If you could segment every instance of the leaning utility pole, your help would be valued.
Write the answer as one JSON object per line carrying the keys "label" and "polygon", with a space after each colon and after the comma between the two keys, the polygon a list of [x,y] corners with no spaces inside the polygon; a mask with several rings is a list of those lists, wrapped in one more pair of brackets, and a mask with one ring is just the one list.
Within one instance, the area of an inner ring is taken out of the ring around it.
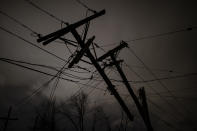
{"label": "leaning utility pole", "polygon": [[88,47],[90,46],[90,41],[92,44],[94,37],[94,36],[90,39],[89,39],[87,43],[84,43],[84,41],[80,36],[76,30],[76,28],[104,14],[105,14],[105,10],[103,10],[93,15],[71,25],[67,24],[67,27],[64,28],[60,30],[54,32],[50,34],[39,38],[37,41],[40,42],[44,41],[42,45],[46,45],[55,40],[59,38],[69,32],[71,32],[73,36],[74,36],[78,43],[81,47],[81,51],[78,51],[81,53],[78,53],[71,63],[69,65],[70,69],[74,64],[78,63],[81,58],[85,53],[87,56],[98,71],[108,86],[108,89],[114,96],[127,115],[128,117],[131,121],[133,120],[133,116],[130,112],[128,108],[123,100],[119,94],[116,90],[114,85],[112,84],[110,80],[107,76],[104,71],[100,66],[99,64],[90,51]]}
{"label": "leaning utility pole", "polygon": [[12,107],[10,105],[8,112],[7,117],[0,117],[1,120],[5,120],[5,122],[3,130],[4,131],[8,130],[7,129],[8,124],[9,120],[18,120],[18,118],[10,118],[12,109]]}
{"label": "leaning utility pole", "polygon": [[[109,51],[102,56],[97,59],[97,61],[101,61],[108,57],[111,57],[112,62],[111,66],[115,65],[123,81],[123,82],[125,85],[130,95],[133,99],[140,114],[148,130],[149,131],[153,131],[152,124],[151,126],[150,120],[146,114],[147,114],[148,110],[143,110],[146,108],[143,108],[134,92],[129,83],[126,77],[119,64],[120,62],[116,60],[115,54],[120,50],[125,47],[128,47],[128,44],[126,42],[122,41],[120,44],[120,45]],[[146,105],[147,107],[147,102]]]}

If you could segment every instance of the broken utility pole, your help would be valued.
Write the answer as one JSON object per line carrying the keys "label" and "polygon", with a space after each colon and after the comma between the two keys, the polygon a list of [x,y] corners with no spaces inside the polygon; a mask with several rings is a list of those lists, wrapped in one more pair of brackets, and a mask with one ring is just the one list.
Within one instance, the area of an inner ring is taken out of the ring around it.
{"label": "broken utility pole", "polygon": [[[80,36],[76,30],[76,28],[104,14],[105,14],[105,10],[103,10],[95,14],[80,21],[70,25],[68,23],[68,26],[62,29],[45,36],[38,39],[37,41],[40,42],[44,41],[43,44],[44,45],[45,45],[57,39],[63,35],[64,35],[69,32],[71,32],[73,36],[74,36],[78,43],[81,47],[81,53],[76,56],[73,60],[69,67],[72,67],[73,64],[78,62],[79,60],[83,55],[85,53],[95,67],[103,78],[107,85],[108,85],[108,89],[114,96],[127,115],[130,120],[133,121],[133,116],[130,112],[128,108],[123,100],[119,94],[114,87],[114,86],[107,76],[104,71],[100,66],[99,64],[90,51],[88,47],[89,47],[89,43],[87,43],[85,44],[83,39]],[[92,42],[94,38],[93,36],[92,39],[87,40],[91,42]]]}
{"label": "broken utility pole", "polygon": [[3,130],[4,131],[8,130],[7,129],[8,124],[9,120],[18,120],[18,118],[10,118],[12,109],[12,107],[10,105],[8,112],[7,117],[0,117],[1,120],[5,120],[5,122]]}

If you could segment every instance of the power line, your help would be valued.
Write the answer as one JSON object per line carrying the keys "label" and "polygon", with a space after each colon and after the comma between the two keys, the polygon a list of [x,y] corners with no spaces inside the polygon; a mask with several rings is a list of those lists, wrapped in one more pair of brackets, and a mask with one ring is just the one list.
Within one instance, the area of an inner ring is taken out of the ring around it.
{"label": "power line", "polygon": [[33,43],[18,35],[6,29],[1,26],[0,25],[0,29],[10,34],[10,35],[14,35],[13,36],[18,38],[31,45],[32,46],[33,46],[47,53],[48,54],[49,54],[62,61],[67,62],[66,60],[50,52],[49,51],[42,48]]}
{"label": "power line", "polygon": [[[147,70],[147,72],[148,70],[150,74],[156,79],[159,79],[157,77],[152,71],[142,60],[138,55],[137,57],[137,54],[130,48],[128,48],[131,53],[142,63]],[[180,105],[180,103],[177,99],[175,95],[160,81],[162,80],[157,80],[157,81],[163,88],[167,90],[167,91],[172,97],[176,102],[177,103],[179,103]],[[188,112],[190,115],[191,110],[190,112],[186,107],[185,109],[185,106],[182,106],[182,110],[184,108],[184,110]],[[181,115],[182,113],[177,110],[177,113],[178,111]],[[193,124],[192,120],[189,119],[191,123],[192,122]],[[157,93],[157,94],[161,96],[161,95]]]}
{"label": "power line", "polygon": [[[150,85],[149,83],[146,83],[148,87],[149,87],[156,93],[154,94],[158,96],[168,104],[171,109],[172,107],[172,110],[174,110],[174,106],[165,99],[165,97],[164,97],[160,94],[161,93],[156,90],[151,86]],[[145,81],[143,77],[140,75],[128,65],[124,62],[130,71],[134,72],[136,75],[137,76],[143,81]],[[178,117],[174,116],[174,115],[173,113],[172,115],[175,119]],[[183,115],[180,113],[179,113],[179,114]]]}
{"label": "power line", "polygon": [[174,96],[170,91],[159,79],[160,78],[156,78],[158,77],[154,74],[156,73],[153,73],[151,69],[146,65],[142,59],[138,56],[137,55],[131,48],[128,48],[131,53],[142,63],[147,70],[147,72],[148,70],[150,74],[159,82],[161,86],[165,89],[173,96]]}
{"label": "power line", "polygon": [[[170,113],[170,115],[168,115],[172,117],[174,114],[169,112],[165,110],[151,100],[152,99],[147,98],[147,102],[148,101],[155,107],[163,113],[165,113],[169,114]],[[151,111],[152,116],[153,115],[157,116],[159,120],[160,120],[166,125],[170,127],[175,129],[175,128],[172,124],[167,121],[163,119],[159,119],[161,118],[155,114],[153,114]],[[173,118],[176,120],[178,119]],[[159,112],[159,114],[160,114],[160,113]]]}
{"label": "power line", "polygon": [[[53,53],[49,52],[49,51],[42,48],[38,46],[32,42],[31,42],[20,36],[15,33],[12,32],[8,30],[1,26],[0,25],[0,29],[4,31],[17,38],[20,39],[25,42],[32,46],[33,46],[43,51],[48,54],[49,54],[58,59],[64,62],[68,62],[66,60],[58,56]],[[85,70],[89,72],[90,72],[88,69],[81,67],[77,65],[75,67]]]}
{"label": "power line", "polygon": [[[61,19],[57,17],[51,13],[42,8],[36,4],[29,0],[23,0],[27,2],[28,2],[28,3],[42,12],[46,14],[56,20],[60,22],[65,24],[66,25],[70,24],[69,23],[64,21],[64,20]],[[96,13],[96,11],[92,9],[91,9],[86,5],[79,0],[76,0],[77,2],[86,8],[90,11],[94,13]],[[103,51],[105,50],[99,46],[98,45],[97,43],[93,42],[96,47],[101,49]],[[77,42],[71,40],[70,42],[72,42],[77,43]]]}
{"label": "power line", "polygon": [[167,77],[154,79],[142,81],[132,81],[130,82],[137,83],[144,83],[157,81],[164,80],[174,79],[181,78],[189,77],[196,76],[197,74],[197,73],[189,73],[187,74],[179,75]]}
{"label": "power line", "polygon": [[[16,63],[12,61],[10,61],[4,58],[0,58],[0,62],[1,61],[12,64],[13,65],[15,65],[23,68],[37,72],[43,74],[50,76],[52,76],[55,77],[53,76],[57,77],[55,75],[42,71],[32,68],[19,64]],[[80,81],[71,80],[71,82],[77,83],[77,84],[85,86],[89,86],[90,88],[94,88],[96,87],[85,84],[78,82]],[[67,80],[66,78],[62,77],[60,77],[60,79],[65,80]],[[99,88],[95,88],[102,91],[105,91]],[[91,80],[90,77],[89,79]],[[68,79],[68,81],[69,80],[71,79]]]}
{"label": "power line", "polygon": [[[6,13],[2,11],[0,13],[5,16],[12,20],[16,23],[25,28],[31,32],[33,33],[31,34],[35,34],[38,36],[36,37],[40,37],[42,35],[38,33],[32,29],[28,26],[18,20],[11,16],[10,16]],[[65,42],[63,43],[65,43],[68,50],[71,54],[72,54],[69,48],[66,43],[68,43],[75,46],[73,43],[74,42],[75,43],[77,43],[71,40],[60,38],[59,39],[63,41]],[[86,63],[90,64],[92,63],[86,62],[88,61],[80,60]],[[57,40],[56,42],[58,42]]]}
{"label": "power line", "polygon": [[57,76],[55,83],[55,86],[52,88],[49,99],[51,101],[51,105],[52,104],[54,97],[55,92],[58,87],[58,84],[60,79],[59,78],[64,70],[66,65],[68,64],[72,57],[70,57],[67,63],[58,71]]}
{"label": "power line", "polygon": [[7,17],[15,22],[26,29],[33,33],[33,34],[40,35],[40,34],[35,31],[28,26],[19,21],[13,17],[12,17],[6,13],[4,11],[0,10],[0,14],[1,14]]}
{"label": "power line", "polygon": [[[88,83],[91,84],[96,81],[93,81],[93,79],[90,79],[87,83],[80,87],[79,86],[79,90],[78,90],[72,95],[70,96],[77,96],[77,93],[79,96],[78,92],[79,94],[81,90],[88,87],[89,86],[86,86]],[[101,81],[103,82],[99,82],[99,83],[95,85],[94,83],[94,88],[91,89],[93,90],[91,90],[86,94],[89,95],[96,89],[104,92],[106,92],[106,90],[105,89],[97,88],[98,86],[99,85],[105,81]],[[109,75],[111,71],[106,74]],[[98,74],[97,73],[97,75],[98,75]]]}
{"label": "power line", "polygon": [[[151,70],[161,72],[175,73],[178,74],[183,74],[183,72],[181,72],[170,69],[156,68],[150,68]],[[144,67],[143,66],[133,65],[129,65],[132,66],[134,68],[144,69]]]}
{"label": "power line", "polygon": [[[52,66],[45,65],[41,64],[37,64],[24,61],[19,60],[15,60],[6,58],[2,58],[2,56],[0,59],[10,61],[17,63],[20,63],[29,65],[34,66],[41,67],[49,69],[56,71],[60,71],[58,69]],[[91,79],[89,78],[85,78],[74,75],[66,72],[62,72],[63,75],[73,78],[83,80]],[[65,68],[65,69],[70,70],[69,68]]]}
{"label": "power line", "polygon": [[[97,87],[105,81],[100,81],[102,82],[97,82],[95,86]],[[92,90],[88,92],[88,96],[89,95],[96,89],[93,88]],[[110,70],[110,71],[105,74],[109,75],[110,74],[112,70]],[[106,91],[105,89],[104,91]]]}
{"label": "power line", "polygon": [[[95,87],[93,88],[92,89],[88,94],[89,94],[95,89],[99,89],[100,91],[104,91],[105,92],[107,90],[99,88],[96,87],[100,84],[97,84],[93,86]],[[96,81],[98,81],[94,79],[95,75],[94,77],[87,82],[87,83],[91,82],[91,84]],[[80,88],[77,92],[79,92],[83,87],[84,89],[85,84],[84,86]],[[105,81],[101,80],[99,83],[101,84],[102,83]],[[106,73],[109,74],[111,72]],[[98,75],[98,74],[97,73],[97,75]]]}
{"label": "power line", "polygon": [[[143,83],[147,83],[156,81],[161,80],[169,80],[173,79],[182,78],[196,76],[197,74],[197,73],[189,73],[187,74],[179,75],[166,77],[154,79],[149,80],[137,81],[127,81],[134,84]],[[122,80],[110,79],[117,82],[124,82]]]}
{"label": "power line", "polygon": [[[197,88],[195,87],[185,87],[187,88],[182,88],[178,90],[171,90],[171,92],[177,92],[185,90],[196,90]],[[168,92],[159,92],[162,94],[168,94]],[[150,93],[147,95],[156,95],[154,93]]]}
{"label": "power line", "polygon": [[[136,39],[127,40],[124,42],[133,42],[142,40],[146,40],[156,38],[158,37],[171,35],[182,32],[186,32],[191,31],[197,29],[197,26],[189,26],[191,27],[180,29],[179,29],[172,31],[161,33],[160,33],[153,35],[149,35],[149,36],[134,38]],[[100,47],[104,47],[113,46],[118,44],[118,42],[116,42],[109,44],[105,45],[101,45]]]}
{"label": "power line", "polygon": [[[143,82],[144,80],[138,73],[133,70],[132,71],[141,79],[142,79]],[[159,97],[163,98],[163,96],[160,96],[162,95],[158,92],[153,88],[152,88],[156,93]],[[174,107],[165,99],[164,100],[171,106],[169,107]],[[131,68],[130,67],[130,69],[131,69]],[[182,113],[181,112],[181,114],[182,114]]]}
{"label": "power line", "polygon": [[[1,61],[12,64],[13,65],[15,65],[23,68],[37,72],[45,75],[52,76],[54,77],[55,75],[45,72],[32,68],[19,64],[9,61],[5,59],[1,59],[0,57],[0,61]],[[79,82],[77,81],[71,80],[63,77],[60,77],[61,79],[72,82]]]}
{"label": "power line", "polygon": [[70,96],[75,96],[84,88],[86,87],[84,86],[88,87],[85,85],[90,84],[90,82],[93,82],[91,78],[89,81],[88,79],[88,82],[84,83],[86,84],[80,87],[79,85],[79,89],[73,94]]}
{"label": "power line", "polygon": [[[81,83],[80,83],[77,81],[72,80],[64,78],[59,76],[50,74],[42,71],[38,70],[25,66],[9,61],[4,59],[0,59],[0,61],[3,61],[11,64],[16,65],[20,67],[34,71],[40,73],[50,76],[53,76],[52,79],[51,79],[45,83],[39,88],[33,91],[32,94],[26,97],[25,97],[20,101],[16,104],[15,104],[16,106],[23,105],[25,101],[26,103],[30,100],[31,100],[30,98],[32,97],[40,91],[41,91],[42,87],[44,87],[50,83],[55,77],[58,77],[58,79],[61,79],[76,83],[77,84],[86,85],[84,86],[89,86],[89,85]],[[93,86],[91,86],[95,89],[99,89],[97,90],[105,91],[99,88],[97,88]],[[61,68],[60,72],[62,70]]]}
{"label": "power line", "polygon": [[96,11],[90,8],[84,3],[80,0],[74,0],[88,10],[94,13],[96,13]]}
{"label": "power line", "polygon": [[38,6],[38,5],[33,2],[29,0],[23,0],[27,2],[34,7],[43,12],[49,16],[57,20],[58,21],[67,25],[69,23],[67,22],[66,22],[63,20],[57,17],[51,13]]}
{"label": "power line", "polygon": [[153,35],[142,37],[137,38],[135,39],[125,41],[127,42],[132,42],[142,40],[155,38],[159,37],[164,36],[175,34],[177,33],[190,31],[194,29],[197,29],[197,27],[196,26],[192,26],[190,27],[176,30],[163,33],[158,33],[160,34]]}
{"label": "power line", "polygon": [[44,87],[48,86],[49,84],[56,76],[55,76],[48,81],[43,84],[38,88],[33,91],[29,96],[26,96],[23,98],[17,103],[14,105],[18,107],[18,109],[29,102],[30,100],[31,102],[31,98],[41,91],[43,88]]}
{"label": "power line", "polygon": [[[57,17],[51,13],[38,6],[38,5],[29,0],[23,0],[27,2],[28,2],[28,3],[42,12],[43,12],[54,19],[60,22],[62,23],[60,24],[64,23],[66,25],[70,24],[69,23],[64,21],[64,20],[61,19]],[[83,3],[79,0],[76,0],[77,2],[86,8],[90,11],[94,13],[96,13],[96,11],[92,9],[90,9],[87,5]],[[97,43],[93,42],[94,45],[98,48],[105,52],[105,50],[99,46],[98,45]],[[66,42],[72,42],[77,43],[77,42],[70,40]],[[63,40],[65,42],[62,38],[59,39]],[[70,51],[69,48],[68,50]]]}
{"label": "power line", "polygon": [[167,126],[176,131],[180,131],[181,130],[175,127],[170,123],[167,121],[163,119],[154,113],[152,112],[150,113],[154,116]]}
{"label": "power line", "polygon": [[[79,88],[76,92],[71,95],[71,97],[75,97],[79,95],[81,90],[90,86],[90,84],[92,84],[94,82],[93,79],[89,79],[91,80],[87,80],[89,81],[84,84],[80,84],[83,86],[80,87],[79,85],[78,88]],[[96,85],[92,86],[93,87],[92,90],[87,94],[89,95],[92,91],[96,89],[101,91],[105,91],[104,92],[106,91],[100,88],[97,88],[98,85],[94,86]],[[68,100],[68,99],[65,101],[65,104]],[[97,73],[97,75],[98,75],[98,74]]]}
{"label": "power line", "polygon": [[[15,18],[2,11],[0,11],[1,14],[7,17],[12,20],[16,23],[28,30],[34,34],[35,34],[39,37],[42,35],[38,33],[32,29],[28,26],[21,22]],[[67,47],[69,51],[71,50]],[[72,54],[72,53],[71,52],[71,54]]]}
{"label": "power line", "polygon": [[[176,96],[176,98],[186,100],[192,100],[196,101],[197,99],[197,97],[186,97],[180,96]],[[147,94],[148,97],[159,97],[157,95],[153,94]],[[163,97],[172,98],[172,96],[166,95]],[[164,94],[165,94],[165,93],[164,92]]]}
{"label": "power line", "polygon": [[[161,33],[155,35],[151,35],[143,37],[136,38],[131,40],[127,40],[126,42],[132,42],[141,40],[154,38],[163,36],[170,35],[177,33],[183,32],[190,31],[197,28],[196,26],[191,26],[191,27],[180,29],[172,31]],[[53,18],[60,22],[65,24],[67,25],[68,23],[52,14],[38,6],[38,5],[29,0],[23,0],[27,2],[28,2],[28,3],[36,8],[41,11]],[[76,2],[77,2],[90,11],[94,12],[95,13],[97,12],[91,9],[85,4],[79,0],[76,0]],[[98,46],[95,42],[96,47],[100,48],[101,50],[106,51],[101,47],[105,47],[103,46]],[[113,43],[114,44],[110,44],[111,45],[114,45],[118,43]],[[109,43],[108,45],[106,46],[109,46]]]}
{"label": "power line", "polygon": [[43,84],[41,85],[43,86],[41,86],[37,89],[33,91],[30,95],[25,97],[19,101],[19,102],[14,105],[19,107],[17,108],[20,109],[18,108],[25,104],[29,102],[34,95],[41,91],[42,88],[47,86],[47,84],[48,86],[50,82],[56,77],[57,77],[57,75],[53,75],[53,77],[48,81]]}
{"label": "power line", "polygon": [[31,100],[31,98],[41,91],[42,88],[49,85],[51,81],[52,81],[57,77],[59,77],[58,74],[61,73],[61,72],[67,64],[68,64],[72,57],[69,57],[68,61],[66,62],[62,68],[58,71],[56,75],[55,75],[48,81],[43,84],[38,88],[32,92],[29,96],[27,96],[22,99],[21,98],[21,102],[20,100],[16,105],[19,105],[17,106],[22,105],[23,105],[26,100],[26,104],[27,103]]}
{"label": "power line", "polygon": [[[57,17],[51,13],[38,6],[38,5],[29,0],[23,0],[27,2],[34,7],[48,15],[54,19],[60,22],[61,22],[61,25],[63,23],[67,25],[70,23],[66,22],[63,20]],[[89,64],[92,64],[85,61],[82,59],[81,61],[85,62]],[[85,69],[85,68],[82,68],[78,66],[78,68]],[[67,47],[70,52],[70,49],[68,47],[67,45]],[[63,40],[65,42],[61,37],[60,40]],[[86,70],[87,70],[88,69],[86,69]]]}
{"label": "power line", "polygon": [[[165,101],[169,106],[171,108],[175,107],[165,99],[162,95],[149,85],[149,83],[146,83],[147,85],[153,89],[156,94],[154,94],[158,96]],[[138,73],[125,63],[129,69],[133,72],[143,81],[145,81]],[[181,113],[177,110],[175,111],[184,117],[182,114],[183,113]],[[172,113],[171,116],[173,116],[176,120],[176,116],[175,118],[174,113]],[[158,105],[157,106],[160,108]],[[161,107],[161,109],[162,109],[162,108]],[[191,121],[191,120],[190,119],[190,121]]]}

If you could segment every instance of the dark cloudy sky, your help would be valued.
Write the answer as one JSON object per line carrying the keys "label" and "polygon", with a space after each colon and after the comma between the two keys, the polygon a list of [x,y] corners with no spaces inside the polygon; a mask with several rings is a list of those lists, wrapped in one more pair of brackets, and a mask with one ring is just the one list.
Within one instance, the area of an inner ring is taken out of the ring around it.
{"label": "dark cloudy sky", "polygon": [[[121,40],[128,41],[129,46],[136,54],[152,71],[158,78],[168,77],[193,73],[197,72],[196,36],[197,32],[196,28],[189,31],[178,32],[173,34],[154,37],[152,38],[133,41],[129,41],[135,39],[184,29],[197,26],[197,3],[193,0],[167,0],[163,1],[159,0],[140,0],[83,0],[89,7],[97,11],[104,9],[106,10],[106,14],[96,19],[91,22],[88,37],[95,35],[95,42],[106,50],[111,49],[118,45]],[[135,91],[144,85],[147,93],[150,114],[153,126],[157,130],[175,130],[174,128],[181,130],[192,130],[196,126],[197,116],[196,88],[197,80],[195,76],[181,78],[162,80],[161,83],[157,81],[146,83],[131,84]],[[51,77],[21,68],[1,61],[0,64],[0,101],[1,115],[4,115],[10,105],[14,105],[24,97],[30,95],[33,90],[40,87],[44,82],[48,81]],[[44,35],[61,28],[61,23],[37,9],[24,0],[0,0],[0,10],[8,14],[37,32]],[[64,63],[40,50],[13,36],[0,29],[0,57],[47,65],[57,67],[62,67]],[[37,4],[44,9],[66,22],[73,23],[86,17],[86,9],[74,0],[32,0]],[[65,45],[61,43],[54,42],[47,46],[42,46],[42,44],[35,42],[37,38],[33,36],[31,32],[0,13],[0,26],[12,32],[61,57],[67,59],[71,55]],[[145,80],[156,79],[151,74],[144,66],[127,48],[120,51],[119,58],[124,59],[125,63],[133,69],[139,75]],[[117,108],[114,112],[110,111],[110,106],[104,106],[105,110],[113,115],[119,112],[120,108],[114,98],[107,91],[106,93],[100,90],[95,90],[89,94],[92,103],[95,101],[100,104],[106,103]],[[58,100],[66,99],[77,91],[81,85],[63,80],[60,80],[56,94]],[[136,126],[143,121],[136,122],[139,118],[138,113],[135,108],[132,101],[129,97],[126,102],[137,117],[132,124],[134,130],[142,130],[140,126]],[[123,63],[122,67],[126,74],[129,80],[136,81],[142,80]],[[39,97],[44,98],[49,96],[50,89],[45,88],[38,96],[32,98],[32,103],[25,106],[30,107],[37,103]],[[91,77],[92,73],[88,73],[83,70],[76,68],[75,70],[86,73],[77,73],[72,71],[66,70],[66,72],[85,78]],[[113,67],[105,72],[110,72],[109,77],[115,79],[120,79]],[[113,83],[118,84],[117,88],[124,97],[128,94],[121,83]],[[94,67],[81,62],[77,64],[94,72]],[[37,67],[37,69],[54,74],[57,72],[51,70]],[[103,81],[97,88],[106,89],[106,84]],[[100,56],[105,52],[97,48],[97,55]],[[93,80],[89,85],[94,86],[100,82]],[[70,33],[64,37],[75,40]],[[89,93],[92,88],[85,88],[84,91]],[[169,122],[173,127],[168,127],[164,121]],[[78,80],[82,83],[87,83],[89,80]],[[76,49],[70,46],[71,51]],[[87,15],[91,15],[90,11]],[[113,124],[117,123],[114,120]],[[78,79],[69,78],[74,80]],[[171,91],[171,94],[167,91]]]}

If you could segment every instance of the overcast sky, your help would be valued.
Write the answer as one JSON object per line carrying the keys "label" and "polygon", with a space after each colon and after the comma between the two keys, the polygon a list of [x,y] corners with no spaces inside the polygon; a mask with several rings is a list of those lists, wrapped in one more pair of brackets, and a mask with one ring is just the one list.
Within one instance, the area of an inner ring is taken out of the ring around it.
{"label": "overcast sky", "polygon": [[[130,49],[125,48],[120,51],[119,58],[124,60],[122,67],[129,80],[134,81],[141,81],[141,79],[127,67],[131,68],[145,80],[156,79],[133,54],[131,50],[135,52],[135,53],[155,75],[157,78],[161,78],[187,74],[193,73],[197,73],[197,69],[196,36],[197,32],[196,28],[192,30],[179,32],[167,35],[158,36],[142,40],[130,41],[134,39],[163,34],[174,31],[179,31],[190,27],[197,27],[197,3],[193,0],[188,1],[184,0],[147,1],[143,0],[82,0],[88,7],[97,11],[104,9],[106,10],[106,14],[90,22],[88,37],[96,36],[94,41],[106,51],[118,46],[121,40],[128,41]],[[168,122],[180,130],[192,130],[196,126],[197,116],[197,102],[196,91],[197,77],[191,76],[182,78],[161,80],[160,83],[157,81],[146,83],[131,84],[135,92],[141,87],[145,87],[148,99],[149,108],[153,127],[157,130],[175,130],[164,124],[162,119]],[[14,105],[24,97],[31,94],[35,88],[39,88],[44,82],[48,81],[51,77],[0,61],[0,108],[3,109],[0,115],[5,115],[9,105]],[[0,10],[11,16],[40,34],[45,35],[62,28],[66,26],[23,0],[0,0]],[[0,29],[0,57],[57,67],[62,67],[65,63],[55,58]],[[80,20],[86,17],[86,9],[74,0],[32,0],[43,9],[51,13],[55,16],[71,24]],[[36,42],[37,38],[31,32],[15,22],[1,13],[0,16],[0,26],[55,54],[64,59],[68,59],[71,54],[64,43],[53,42],[46,47],[41,44]],[[58,100],[62,100],[67,98],[76,92],[82,85],[64,80],[60,80],[55,94]],[[83,90],[88,93],[91,100],[101,104],[106,103],[111,104],[120,109],[115,99],[110,93],[95,89],[90,94],[91,88],[84,88]],[[74,67],[74,70],[84,73],[78,73],[67,70],[65,72],[85,78],[90,78],[92,73]],[[121,80],[114,68],[110,68],[105,70],[109,73],[110,78]],[[118,84],[117,88],[123,97],[128,94],[123,84],[119,83],[113,83]],[[94,86],[101,83],[97,88],[106,89],[106,83],[94,80],[88,84]],[[134,113],[138,114],[134,106],[131,98],[129,97],[126,102]],[[87,68],[93,72],[94,67],[79,61],[78,65],[82,67]],[[41,97],[48,97],[51,90],[47,88],[41,92]],[[52,74],[57,72],[47,69],[29,66]],[[97,55],[100,56],[105,53],[101,49],[97,48]],[[90,80],[81,80],[65,77],[69,79],[80,81],[80,83],[86,83]],[[71,34],[67,34],[65,38],[75,40]],[[73,52],[77,49],[70,46],[69,47]],[[134,129],[141,130],[139,126]],[[93,14],[88,11],[88,16]],[[97,79],[102,79],[98,74]],[[78,28],[80,32],[84,28]],[[33,97],[33,101],[38,99]],[[105,109],[109,111],[109,106]]]}

